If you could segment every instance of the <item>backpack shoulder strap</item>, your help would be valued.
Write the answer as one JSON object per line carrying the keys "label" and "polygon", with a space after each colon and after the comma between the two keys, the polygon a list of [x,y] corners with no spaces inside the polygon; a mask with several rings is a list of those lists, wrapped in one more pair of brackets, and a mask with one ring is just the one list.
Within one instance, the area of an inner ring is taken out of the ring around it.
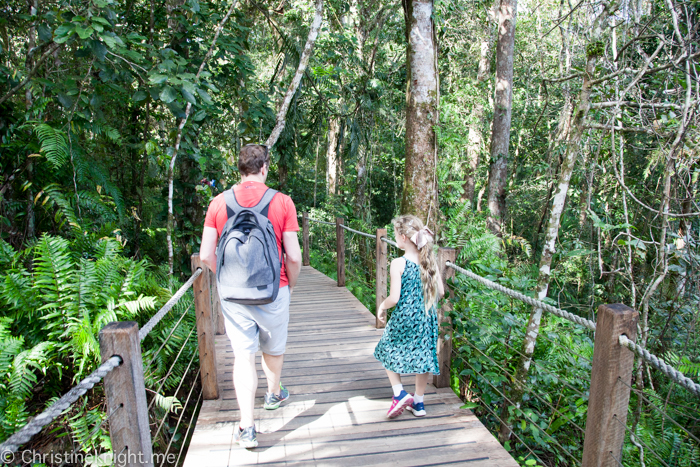
{"label": "backpack shoulder strap", "polygon": [[279,192],[278,191],[270,188],[268,188],[263,195],[259,202],[254,206],[250,208],[256,211],[269,218],[268,213],[270,204],[275,195]]}
{"label": "backpack shoulder strap", "polygon": [[234,191],[232,186],[232,188],[224,192],[224,199],[226,204],[227,210],[227,217],[232,218],[236,213],[242,209],[242,208],[236,199]]}

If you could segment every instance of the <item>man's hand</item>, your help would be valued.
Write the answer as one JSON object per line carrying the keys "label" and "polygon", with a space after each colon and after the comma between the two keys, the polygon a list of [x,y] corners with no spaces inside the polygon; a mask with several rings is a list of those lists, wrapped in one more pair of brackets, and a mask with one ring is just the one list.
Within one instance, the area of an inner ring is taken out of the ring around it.
{"label": "man's hand", "polygon": [[218,232],[216,228],[208,227],[204,227],[200,249],[200,258],[203,263],[208,266],[211,271],[216,272],[216,265],[217,261],[216,254],[216,249],[218,238]]}

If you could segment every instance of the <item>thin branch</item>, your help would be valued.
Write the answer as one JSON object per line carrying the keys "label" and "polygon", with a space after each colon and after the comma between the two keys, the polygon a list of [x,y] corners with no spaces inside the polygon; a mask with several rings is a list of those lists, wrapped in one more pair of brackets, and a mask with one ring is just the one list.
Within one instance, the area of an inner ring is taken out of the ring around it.
{"label": "thin branch", "polygon": [[607,102],[603,102],[595,103],[591,104],[591,108],[607,108],[619,106],[622,107],[648,108],[651,109],[669,109],[678,110],[683,109],[681,105],[670,103],[641,103],[630,101],[609,101]]}
{"label": "thin branch", "polygon": [[[169,258],[169,273],[173,274],[174,256],[172,238],[172,234],[174,221],[173,202],[173,193],[174,189],[173,185],[174,169],[175,163],[181,142],[182,138],[183,129],[192,110],[192,104],[188,101],[185,112],[185,116],[181,120],[179,125],[175,143],[169,166],[168,177],[168,210],[167,233],[167,242]],[[228,20],[234,9],[238,0],[233,0],[229,9],[224,17],[219,24],[215,33],[208,51],[201,63],[195,78],[195,82],[198,82],[201,74],[207,62],[212,55],[219,36],[225,24]]]}
{"label": "thin branch", "polygon": [[576,78],[584,76],[580,73],[575,73],[573,74],[565,77],[553,79],[546,78],[542,78],[543,83],[544,82],[555,83],[563,82]]}
{"label": "thin branch", "polygon": [[573,13],[583,4],[585,0],[581,0],[578,4],[571,9],[569,13],[568,13],[563,17],[546,33],[541,37],[544,38],[555,29],[566,19]]}
{"label": "thin branch", "polygon": [[49,56],[52,54],[63,45],[55,43],[46,50],[36,62],[34,66],[27,75],[24,80],[17,85],[1,98],[0,99],[0,105],[10,98],[18,91],[24,87],[36,73],[41,65],[45,60]]}
{"label": "thin branch", "polygon": [[676,67],[684,60],[693,60],[700,57],[700,52],[695,53],[688,56],[684,55],[680,57],[676,60],[668,63],[668,64],[647,70],[644,74],[645,76],[651,74],[671,68]]}
{"label": "thin branch", "polygon": [[626,68],[622,68],[619,70],[615,72],[595,80],[591,81],[590,85],[593,86],[602,83],[618,76],[625,73],[630,73],[630,74],[634,71],[630,68],[628,67]]}
{"label": "thin branch", "polygon": [[[637,128],[624,127],[622,126],[608,125],[591,122],[586,122],[584,125],[585,128],[595,129],[609,131],[615,131],[633,133],[637,133],[648,134],[653,135],[657,133],[651,129]],[[659,135],[662,136],[669,136],[667,135]]]}

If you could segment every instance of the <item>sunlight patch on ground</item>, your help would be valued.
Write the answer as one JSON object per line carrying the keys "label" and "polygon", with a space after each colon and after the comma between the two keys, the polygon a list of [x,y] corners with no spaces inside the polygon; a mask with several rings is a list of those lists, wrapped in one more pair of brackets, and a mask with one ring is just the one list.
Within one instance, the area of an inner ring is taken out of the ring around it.
{"label": "sunlight patch on ground", "polygon": [[298,415],[312,408],[315,404],[315,399],[313,400],[299,401],[291,402],[273,411],[262,409],[255,409],[255,417],[257,421],[257,428],[259,433],[272,433],[281,429]]}

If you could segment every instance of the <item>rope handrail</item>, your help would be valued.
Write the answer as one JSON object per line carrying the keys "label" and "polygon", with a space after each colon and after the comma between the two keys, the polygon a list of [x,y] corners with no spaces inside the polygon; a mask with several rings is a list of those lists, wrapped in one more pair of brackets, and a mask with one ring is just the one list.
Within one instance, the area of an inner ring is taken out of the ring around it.
{"label": "rope handrail", "polygon": [[189,287],[191,287],[194,281],[202,272],[202,268],[197,268],[196,270],[189,279],[166,303],[139,331],[139,340],[143,341],[150,332],[173,307],[185,293]]}
{"label": "rope handrail", "polygon": [[649,363],[655,368],[663,373],[676,383],[684,387],[690,391],[696,396],[700,396],[700,385],[695,382],[657,356],[651,353],[646,349],[635,343],[624,335],[619,335],[619,344],[629,349]]}
{"label": "rope handrail", "polygon": [[[106,361],[49,407],[30,421],[0,445],[0,459],[18,450],[20,446],[30,441],[33,436],[40,432],[43,428],[54,420],[105,377],[110,372],[122,363],[122,358],[115,355]],[[192,285],[195,279],[202,273],[202,269],[198,268],[189,279],[168,301],[139,331],[139,340],[143,341],[148,334],[172,308]]]}
{"label": "rope handrail", "polygon": [[541,301],[525,295],[521,293],[508,288],[482,277],[470,271],[460,267],[449,261],[445,265],[473,279],[489,288],[496,290],[526,303],[532,306],[538,307],[555,315],[568,320],[585,327],[592,331],[596,331],[596,323],[564,310],[560,309]]}
{"label": "rope handrail", "polygon": [[335,226],[336,224],[334,223],[320,220],[309,217],[307,217],[308,220],[314,222],[326,225]]}
{"label": "rope handrail", "polygon": [[[475,280],[488,287],[520,300],[532,306],[536,306],[555,315],[566,319],[595,331],[596,325],[594,322],[548,304],[493,282],[458,266],[448,261],[447,266]],[[629,349],[663,373],[676,383],[684,387],[696,395],[700,397],[700,385],[696,383],[691,379],[684,376],[682,372],[669,365],[660,358],[632,341],[624,335],[619,335],[619,344]]]}
{"label": "rope handrail", "polygon": [[370,234],[357,230],[351,228],[343,224],[340,224],[341,228],[356,234],[370,238],[374,239],[377,237],[374,235]]}
{"label": "rope handrail", "polygon": [[385,237],[381,237],[381,241],[382,241],[397,248],[399,248],[398,247],[397,243]]}
{"label": "rope handrail", "polygon": [[25,444],[30,441],[33,436],[40,432],[43,428],[54,420],[105,377],[110,372],[122,363],[122,358],[118,356],[114,356],[107,360],[94,371],[55,402],[51,406],[35,417],[19,430],[7,439],[4,443],[0,444],[0,459],[6,459],[8,455],[17,451],[21,445]]}

